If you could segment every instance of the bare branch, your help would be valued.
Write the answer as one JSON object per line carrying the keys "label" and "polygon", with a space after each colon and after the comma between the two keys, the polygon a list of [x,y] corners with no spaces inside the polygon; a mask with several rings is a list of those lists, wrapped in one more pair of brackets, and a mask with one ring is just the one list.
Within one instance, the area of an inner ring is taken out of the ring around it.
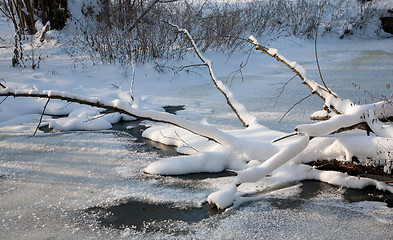
{"label": "bare branch", "polygon": [[326,2],[324,2],[321,7],[320,9],[320,13],[318,19],[318,21],[316,27],[314,42],[314,46],[315,52],[316,62],[319,74],[322,82],[324,86],[328,91],[330,93],[331,93],[330,89],[327,86],[322,75],[321,70],[319,63],[318,55],[317,50],[317,42],[318,32],[321,16],[323,12],[323,6],[324,6]]}
{"label": "bare branch", "polygon": [[285,118],[286,115],[296,106],[311,96],[312,96],[312,93],[307,96],[303,98],[290,107],[280,119],[279,122],[281,122],[283,118]]}
{"label": "bare branch", "polygon": [[148,12],[158,3],[170,3],[178,1],[176,0],[152,0],[150,4],[147,7],[139,16],[134,22],[131,26],[128,31],[131,32],[137,25]]}
{"label": "bare branch", "polygon": [[287,81],[283,86],[281,89],[280,93],[279,94],[276,99],[275,103],[274,103],[273,107],[275,107],[279,99],[284,91],[286,87],[297,75],[295,75]]}
{"label": "bare branch", "polygon": [[363,122],[347,127],[344,127],[337,130],[329,134],[335,134],[356,129],[365,130],[366,132],[367,130],[368,136],[371,131],[372,133],[372,131],[368,125],[367,123]]}
{"label": "bare branch", "polygon": [[48,98],[41,114],[39,122],[37,126],[33,135],[34,136],[35,136],[37,132],[42,121],[43,116],[47,106],[50,100],[49,98]]}
{"label": "bare branch", "polygon": [[134,22],[131,26],[128,31],[131,32],[142,19],[153,7],[153,6],[159,2],[161,1],[159,0],[152,0],[152,1],[148,6]]}
{"label": "bare branch", "polygon": [[274,143],[285,139],[293,136],[299,135],[301,133],[295,132],[293,133],[291,133],[279,138],[273,140],[272,143]]}
{"label": "bare branch", "polygon": [[204,64],[194,64],[190,65],[182,66],[178,69],[178,72],[180,72],[184,70],[185,68],[196,67],[207,66]]}
{"label": "bare branch", "polygon": [[230,86],[231,86],[234,79],[238,73],[240,73],[242,78],[242,83],[244,80],[242,70],[246,65],[247,67],[247,65],[249,61],[250,56],[252,52],[253,48],[251,48],[248,53],[246,60],[246,61],[243,65],[243,61],[240,65],[239,68],[228,75],[227,80],[227,82],[229,78],[232,74],[233,75],[230,82]]}
{"label": "bare branch", "polygon": [[7,95],[0,103],[1,105],[8,97]]}

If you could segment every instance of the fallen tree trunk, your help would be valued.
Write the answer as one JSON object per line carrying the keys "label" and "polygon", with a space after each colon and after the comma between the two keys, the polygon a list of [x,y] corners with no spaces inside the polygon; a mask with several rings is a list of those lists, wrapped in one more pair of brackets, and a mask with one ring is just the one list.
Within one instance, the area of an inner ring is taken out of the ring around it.
{"label": "fallen tree trunk", "polygon": [[151,110],[147,111],[143,111],[132,108],[130,105],[126,104],[118,99],[111,101],[105,101],[97,97],[87,98],[88,97],[79,96],[65,92],[53,91],[52,90],[48,91],[39,92],[35,90],[26,90],[24,91],[5,88],[6,89],[0,91],[0,96],[9,97],[26,97],[37,98],[56,99],[64,101],[77,103],[90,106],[107,109],[116,112],[144,120],[150,120],[148,121],[167,123],[181,128],[212,141],[213,141],[221,145],[228,145],[235,141],[234,137],[224,132],[213,126],[209,126],[194,122],[185,120],[175,115]]}

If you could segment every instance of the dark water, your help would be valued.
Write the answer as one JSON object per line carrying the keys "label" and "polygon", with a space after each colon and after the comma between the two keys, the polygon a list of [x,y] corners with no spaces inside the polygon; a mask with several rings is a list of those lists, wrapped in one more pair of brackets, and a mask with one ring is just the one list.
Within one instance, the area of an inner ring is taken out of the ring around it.
{"label": "dark water", "polygon": [[[112,125],[112,129],[121,133],[126,133],[132,135],[136,140],[131,140],[130,145],[133,142],[138,143],[142,143],[142,151],[147,152],[154,152],[158,153],[162,157],[167,157],[180,155],[176,150],[175,146],[170,146],[141,137],[143,132],[148,127],[143,124],[143,121],[139,120],[133,121],[120,122]],[[165,111],[172,114],[176,114],[177,111],[184,110],[184,105],[177,106],[164,106]]]}
{"label": "dark water", "polygon": [[[162,222],[168,220],[182,221],[191,223],[194,222],[198,222],[209,217],[224,212],[208,204],[204,204],[199,208],[179,208],[170,204],[142,202],[130,199],[117,202],[113,206],[103,207],[93,207],[86,210],[86,213],[98,215],[98,220],[102,226],[119,229],[129,228],[133,228],[137,230],[145,230],[145,228],[149,223]],[[149,230],[154,232],[154,228]],[[160,231],[164,228],[161,226]]]}
{"label": "dark water", "polygon": [[[227,215],[224,211],[206,203],[199,207],[190,207],[180,208],[167,203],[163,204],[145,202],[132,199],[125,199],[114,202],[111,206],[98,206],[89,208],[84,211],[87,213],[96,216],[100,226],[118,229],[132,228],[143,232],[169,231],[171,227],[166,228],[164,223],[170,221],[181,221],[191,223],[198,222],[204,219],[220,214],[224,217]],[[316,197],[322,192],[333,190],[337,191],[339,187],[322,182],[312,180],[301,182],[301,192],[291,198],[274,198],[265,200],[278,209],[303,209],[305,203]],[[350,203],[354,202],[369,201],[385,202],[389,207],[393,207],[393,194],[377,190],[373,187],[369,187],[364,189],[344,189],[343,196],[344,200]],[[201,177],[207,174],[200,174]]]}

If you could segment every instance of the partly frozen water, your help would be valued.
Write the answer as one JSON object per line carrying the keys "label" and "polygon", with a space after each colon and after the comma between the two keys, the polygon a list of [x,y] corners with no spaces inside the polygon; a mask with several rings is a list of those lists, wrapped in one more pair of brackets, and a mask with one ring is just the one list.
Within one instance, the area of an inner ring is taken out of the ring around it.
{"label": "partly frozen water", "polygon": [[[156,151],[161,145],[147,145],[126,132],[112,131],[93,132],[67,132],[33,137],[25,135],[0,135],[0,239],[140,239],[144,238],[161,239],[177,238],[182,239],[326,239],[392,239],[393,211],[384,202],[368,201],[353,201],[359,193],[316,182],[280,183],[266,179],[257,186],[258,191],[242,199],[245,203],[236,206],[223,213],[210,213],[205,201],[208,195],[231,181],[229,176],[215,178],[211,175],[201,179],[167,176],[155,176],[146,174],[142,171],[148,164],[161,158],[167,151]],[[273,108],[279,85],[293,76],[274,62],[267,66],[252,65],[251,74],[246,75],[243,83],[239,78],[233,81],[233,92],[252,112],[257,114],[259,121],[270,128],[290,132],[298,123],[304,123],[312,112],[321,108],[322,102],[313,98],[298,106],[280,124],[276,123],[285,111],[295,102],[308,94],[303,85],[292,83]],[[361,102],[370,96],[351,86],[353,81],[377,97],[382,91],[391,92],[384,87],[392,81],[392,49],[382,50],[383,46],[368,46],[361,51],[353,48],[348,52],[350,43],[344,42],[342,48],[330,49],[328,41],[324,46],[320,59],[324,76],[329,86],[343,96]],[[224,101],[217,101],[216,90],[208,83],[196,83],[191,87],[177,90],[176,101],[186,105],[186,110],[178,113],[184,117],[200,120],[195,116],[200,114],[210,122],[234,129],[237,121],[228,110]],[[114,214],[129,215],[130,220],[145,217],[137,211],[167,211],[173,207],[174,212],[188,209],[189,215],[196,214],[193,222],[187,218],[174,218],[169,212],[163,217],[153,221],[146,216],[146,222],[130,221],[111,227],[110,219]],[[313,58],[308,55],[302,63],[309,71],[311,78],[316,79],[318,75],[315,63],[308,61]],[[371,192],[370,200],[383,199],[383,194]],[[283,53],[290,59],[296,60],[298,52],[286,54],[284,48]],[[156,101],[170,102],[174,100],[160,96]],[[381,45],[389,45],[392,41],[383,41]],[[266,81],[266,84],[252,84],[258,81]],[[127,210],[126,205],[140,209]],[[219,74],[220,79],[225,80],[225,75]],[[314,52],[309,49],[304,52]]]}
{"label": "partly frozen water", "polygon": [[[229,181],[228,177],[199,179],[151,176],[142,171],[147,164],[158,159],[158,155],[151,151],[146,152],[147,147],[128,134],[110,131],[103,132],[77,132],[49,135],[40,137],[20,136],[3,136],[0,142],[1,156],[0,222],[2,239],[77,239],[96,238],[100,239],[116,238],[185,238],[232,239],[245,238],[257,239],[266,238],[301,239],[344,239],[348,238],[369,239],[388,239],[391,235],[393,210],[381,202],[348,202],[345,198],[345,190],[322,183],[278,183],[267,180],[259,188],[261,192],[244,198],[245,203],[222,213],[210,214],[204,199],[217,187]],[[129,217],[130,221],[111,223],[110,217],[116,214]],[[164,212],[154,220],[155,210]],[[168,208],[178,209],[179,213],[169,213]],[[181,217],[182,209],[189,209],[184,212],[190,216]],[[146,222],[138,223],[138,218],[145,218]]]}

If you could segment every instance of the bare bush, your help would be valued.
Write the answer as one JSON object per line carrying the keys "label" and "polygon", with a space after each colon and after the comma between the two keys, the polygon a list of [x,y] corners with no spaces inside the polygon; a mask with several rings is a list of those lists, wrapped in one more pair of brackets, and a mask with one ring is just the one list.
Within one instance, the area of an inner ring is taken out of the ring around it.
{"label": "bare bush", "polygon": [[315,37],[315,33],[324,34],[328,32],[335,32],[339,38],[355,31],[364,28],[377,12],[372,3],[353,0],[339,1],[319,1],[301,0],[234,2],[226,1],[222,2],[204,1],[163,1],[155,0],[111,1],[103,0],[95,5],[84,5],[82,11],[84,18],[79,20],[78,24],[83,36],[78,41],[94,60],[113,63],[114,62],[127,63],[132,59],[136,62],[142,62],[160,58],[181,57],[187,50],[186,41],[183,36],[179,36],[166,22],[176,23],[180,27],[188,29],[195,38],[198,46],[203,51],[210,49],[223,51],[229,53],[244,47],[244,42],[238,38],[251,35],[258,37],[264,36],[277,37],[283,35],[292,35],[311,39]]}

